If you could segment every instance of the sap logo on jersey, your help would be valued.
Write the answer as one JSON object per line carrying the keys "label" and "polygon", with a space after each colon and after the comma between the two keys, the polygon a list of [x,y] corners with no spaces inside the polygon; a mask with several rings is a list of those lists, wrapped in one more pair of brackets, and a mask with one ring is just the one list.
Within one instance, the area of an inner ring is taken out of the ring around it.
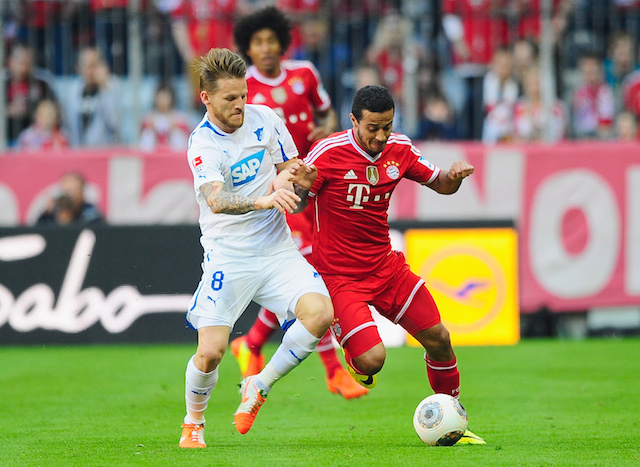
{"label": "sap logo on jersey", "polygon": [[239,186],[251,181],[254,180],[259,169],[265,152],[264,149],[246,158],[231,166],[230,170],[234,187],[235,186]]}

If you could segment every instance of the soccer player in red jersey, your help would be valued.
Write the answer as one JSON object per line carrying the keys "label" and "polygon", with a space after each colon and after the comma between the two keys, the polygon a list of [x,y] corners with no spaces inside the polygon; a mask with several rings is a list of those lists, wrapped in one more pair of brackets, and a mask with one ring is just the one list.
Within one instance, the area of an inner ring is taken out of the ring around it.
{"label": "soccer player in red jersey", "polygon": [[[391,194],[402,178],[408,178],[443,194],[455,194],[464,179],[473,173],[474,167],[464,161],[454,162],[448,171],[443,171],[425,159],[407,136],[391,132],[395,108],[391,94],[384,86],[375,85],[362,87],[354,96],[351,115],[352,129],[337,133],[315,144],[305,159],[305,164],[314,164],[319,171],[309,195],[315,199],[316,227],[313,244],[312,262],[325,281],[334,305],[334,320],[330,329],[344,350],[349,370],[355,380],[365,387],[372,388],[376,383],[376,375],[382,367],[387,354],[369,308],[371,304],[386,318],[400,325],[424,346],[427,376],[434,392],[459,397],[460,379],[456,357],[450,341],[449,333],[441,321],[438,309],[422,278],[411,272],[402,253],[391,250],[387,215]],[[459,442],[477,444],[485,441],[468,431]]]}
{"label": "soccer player in red jersey", "polygon": [[[248,88],[247,103],[265,105],[271,108],[283,119],[302,157],[306,155],[313,142],[329,135],[337,128],[337,118],[317,70],[310,61],[282,60],[291,42],[291,22],[281,11],[273,7],[267,7],[239,19],[234,28],[235,39],[240,52],[251,65],[247,72],[247,82]],[[264,364],[261,348],[278,326],[278,321],[274,314],[262,307],[257,319],[248,334],[232,341],[231,348],[239,363],[243,376],[258,373]],[[348,399],[363,396],[368,390],[356,384],[339,361],[334,348],[331,335],[328,331],[316,348],[326,371],[326,383],[329,390]],[[299,214],[287,216],[287,221],[300,251],[308,259],[311,252],[313,225],[313,211],[308,209]]]}

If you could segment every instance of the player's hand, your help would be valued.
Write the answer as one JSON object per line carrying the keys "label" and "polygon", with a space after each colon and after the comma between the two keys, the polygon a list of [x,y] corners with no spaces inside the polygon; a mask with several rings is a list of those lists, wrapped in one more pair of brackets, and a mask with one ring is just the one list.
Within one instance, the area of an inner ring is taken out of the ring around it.
{"label": "player's hand", "polygon": [[317,176],[317,169],[315,165],[307,165],[303,162],[295,166],[292,166],[291,172],[294,177],[293,182],[302,189],[309,190],[313,184]]}
{"label": "player's hand", "polygon": [[286,169],[280,171],[274,180],[271,181],[268,188],[269,192],[278,190],[279,189],[286,189],[290,191],[294,191],[294,187],[295,175],[294,175],[296,168],[302,163],[297,159],[290,162]]}
{"label": "player's hand", "polygon": [[461,180],[471,175],[474,171],[474,167],[465,161],[455,161],[452,165],[448,173],[448,178],[452,181]]}
{"label": "player's hand", "polygon": [[283,213],[288,212],[292,214],[297,207],[297,203],[301,201],[301,198],[293,192],[287,189],[282,188],[273,192],[268,195],[257,198],[255,202],[256,209],[269,209],[274,208]]}
{"label": "player's hand", "polygon": [[333,133],[326,128],[322,126],[317,126],[313,123],[309,123],[308,127],[309,127],[310,132],[307,138],[308,141],[313,142],[326,137]]}

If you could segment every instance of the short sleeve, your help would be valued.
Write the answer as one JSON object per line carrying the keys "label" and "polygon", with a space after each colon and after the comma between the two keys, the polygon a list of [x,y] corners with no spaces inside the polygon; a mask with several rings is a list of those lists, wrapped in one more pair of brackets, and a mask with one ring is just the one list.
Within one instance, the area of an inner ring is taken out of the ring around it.
{"label": "short sleeve", "polygon": [[406,146],[405,153],[410,162],[409,167],[405,173],[404,177],[423,184],[430,184],[437,178],[441,170],[422,155],[418,148],[411,144],[410,146]]}
{"label": "short sleeve", "polygon": [[297,148],[289,131],[280,117],[275,112],[271,111],[272,115],[270,118],[275,130],[273,146],[271,152],[274,165],[276,165],[294,158],[298,157],[299,153]]}
{"label": "short sleeve", "polygon": [[222,157],[219,150],[210,145],[205,144],[198,136],[197,132],[190,137],[187,155],[189,165],[194,177],[194,187],[197,189],[205,183],[214,182],[225,182],[222,170]]}

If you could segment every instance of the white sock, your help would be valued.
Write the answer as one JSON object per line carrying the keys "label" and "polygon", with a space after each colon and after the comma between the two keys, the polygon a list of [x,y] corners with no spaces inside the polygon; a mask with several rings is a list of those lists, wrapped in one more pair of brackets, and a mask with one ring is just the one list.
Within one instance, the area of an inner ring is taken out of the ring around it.
{"label": "white sock", "polygon": [[193,362],[194,356],[192,356],[187,365],[185,376],[185,396],[187,412],[184,421],[186,423],[205,424],[204,412],[207,407],[210,396],[213,389],[216,385],[218,380],[218,368],[208,373],[203,372],[198,369]]}
{"label": "white sock", "polygon": [[281,344],[263,370],[257,375],[256,382],[257,387],[267,393],[268,393],[274,383],[297,366],[314,351],[320,339],[310,333],[298,319],[285,333]]}

